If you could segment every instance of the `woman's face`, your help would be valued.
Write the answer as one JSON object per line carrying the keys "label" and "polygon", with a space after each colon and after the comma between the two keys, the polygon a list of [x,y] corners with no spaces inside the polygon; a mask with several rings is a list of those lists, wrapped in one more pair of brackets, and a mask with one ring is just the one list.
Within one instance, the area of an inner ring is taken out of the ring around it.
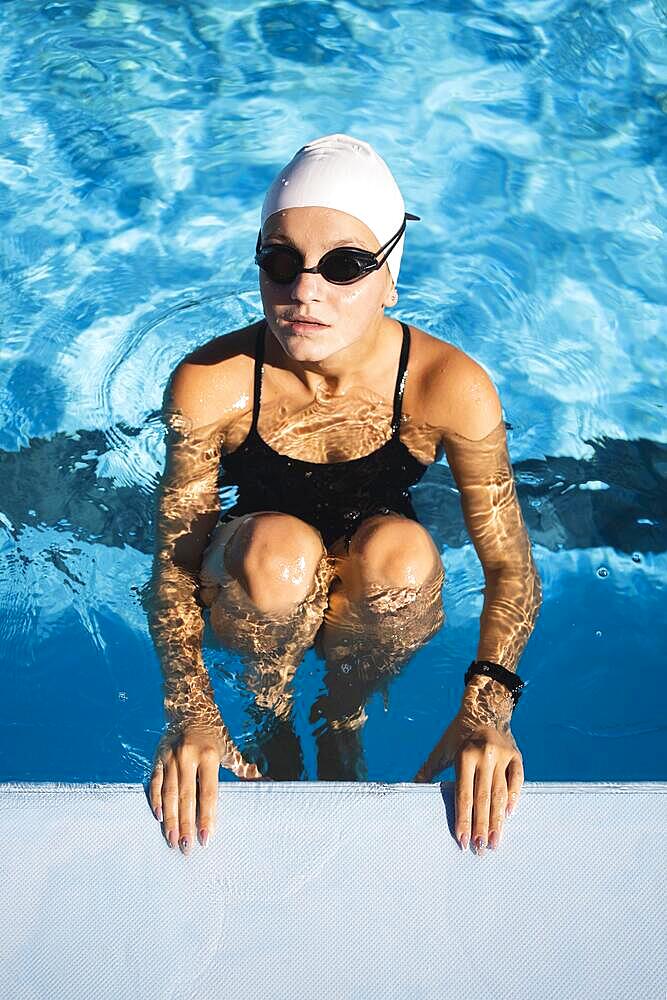
{"label": "woman's face", "polygon": [[[299,274],[289,286],[273,283],[263,270],[259,269],[260,289],[265,316],[272,331],[286,353],[296,360],[319,362],[359,340],[367,333],[382,326],[384,306],[392,304],[393,281],[385,261],[381,268],[348,285],[337,285],[329,282],[319,273]],[[262,246],[272,242],[290,244],[302,254],[305,268],[315,267],[325,253],[337,245],[352,246],[376,252],[381,244],[363,222],[341,211],[319,207],[301,207],[282,210],[270,216],[262,228]],[[298,316],[310,316],[326,325],[296,330],[287,322]]]}

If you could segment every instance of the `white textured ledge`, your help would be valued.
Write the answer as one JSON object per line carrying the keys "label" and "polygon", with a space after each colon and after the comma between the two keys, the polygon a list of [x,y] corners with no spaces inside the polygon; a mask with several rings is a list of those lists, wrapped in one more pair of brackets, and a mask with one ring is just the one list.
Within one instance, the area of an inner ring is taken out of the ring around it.
{"label": "white textured ledge", "polygon": [[18,1000],[89,998],[116,1000],[384,1000],[398,998],[446,1000],[573,1000],[580,997],[626,1000],[664,1000],[667,965],[664,943],[664,847],[667,782],[591,783],[525,783],[516,815],[507,820],[500,848],[481,857],[461,853],[453,837],[453,781],[439,785],[325,782],[220,782],[217,833],[207,850],[196,845],[188,858],[166,846],[140,784],[1,783],[0,986],[3,995]]}

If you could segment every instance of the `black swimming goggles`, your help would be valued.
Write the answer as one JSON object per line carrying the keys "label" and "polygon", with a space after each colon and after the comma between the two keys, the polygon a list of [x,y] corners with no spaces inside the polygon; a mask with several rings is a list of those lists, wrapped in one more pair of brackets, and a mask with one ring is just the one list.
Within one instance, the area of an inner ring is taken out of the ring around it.
{"label": "black swimming goggles", "polygon": [[[400,238],[406,226],[406,220],[421,220],[418,216],[406,212],[403,222],[398,232],[375,253],[355,247],[338,247],[327,252],[320,260],[317,266],[312,268],[303,268],[304,258],[296,248],[285,244],[272,243],[261,247],[261,228],[258,235],[255,258],[255,262],[274,283],[284,285],[291,284],[300,273],[320,273],[329,282],[336,284],[346,284],[355,282],[367,274],[380,268]],[[382,259],[378,259],[380,254],[386,250]]]}

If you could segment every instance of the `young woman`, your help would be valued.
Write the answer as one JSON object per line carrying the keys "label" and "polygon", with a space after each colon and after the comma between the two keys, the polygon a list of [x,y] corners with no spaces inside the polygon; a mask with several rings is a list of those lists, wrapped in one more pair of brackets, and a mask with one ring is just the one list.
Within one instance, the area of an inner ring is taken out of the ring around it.
{"label": "young woman", "polygon": [[[165,707],[170,724],[157,749],[150,787],[151,803],[170,843],[188,851],[194,840],[198,804],[199,841],[205,843],[215,824],[219,764],[243,778],[298,778],[302,772],[300,748],[290,720],[292,678],[306,649],[313,645],[326,662],[325,689],[312,707],[320,779],[357,780],[365,776],[360,737],[368,695],[390,679],[443,624],[442,589],[444,570],[439,551],[413,510],[409,490],[444,451],[459,490],[465,521],[484,570],[486,584],[477,655],[467,672],[461,708],[414,780],[426,780],[453,761],[456,767],[456,834],[462,846],[497,846],[507,808],[516,802],[523,780],[522,759],[508,725],[522,686],[515,667],[531,632],[541,601],[541,589],[514,486],[499,398],[483,368],[459,348],[383,313],[397,302],[397,280],[409,213],[386,162],[364,141],[336,133],[305,145],[276,177],[264,200],[256,253],[264,315],[262,320],[213,340],[178,364],[165,396],[165,418],[169,427],[167,460],[160,493],[151,623],[165,678]],[[210,608],[210,623],[221,645],[238,651],[247,667],[245,681],[254,694],[261,769],[243,759],[222,721],[202,658],[203,608]],[[219,474],[239,488],[236,505],[220,519]]]}

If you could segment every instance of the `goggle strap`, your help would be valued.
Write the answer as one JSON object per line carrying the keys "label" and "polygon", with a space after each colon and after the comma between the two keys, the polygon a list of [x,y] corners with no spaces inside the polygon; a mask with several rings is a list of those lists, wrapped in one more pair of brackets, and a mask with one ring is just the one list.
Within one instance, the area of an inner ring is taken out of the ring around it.
{"label": "goggle strap", "polygon": [[[403,224],[397,233],[382,247],[375,253],[376,258],[384,249],[389,247],[389,248],[383,258],[377,260],[375,269],[379,269],[383,264],[393,250],[396,244],[399,240],[406,227],[406,219],[404,218]],[[394,247],[389,245],[394,244]]]}
{"label": "goggle strap", "polygon": [[[378,270],[383,264],[391,253],[406,227],[407,220],[420,221],[420,217],[408,212],[404,213],[404,219],[399,231],[374,253],[367,251],[359,251],[362,253],[369,253],[374,259],[374,264],[369,263],[363,266],[359,276],[373,270]],[[259,254],[261,247],[261,227],[259,228],[256,246],[256,255]],[[317,269],[301,269],[309,273],[317,273]],[[286,249],[291,249],[299,256],[297,251],[293,248],[286,247]],[[384,256],[378,259],[379,255],[386,250]],[[334,253],[334,250],[327,253]]]}

